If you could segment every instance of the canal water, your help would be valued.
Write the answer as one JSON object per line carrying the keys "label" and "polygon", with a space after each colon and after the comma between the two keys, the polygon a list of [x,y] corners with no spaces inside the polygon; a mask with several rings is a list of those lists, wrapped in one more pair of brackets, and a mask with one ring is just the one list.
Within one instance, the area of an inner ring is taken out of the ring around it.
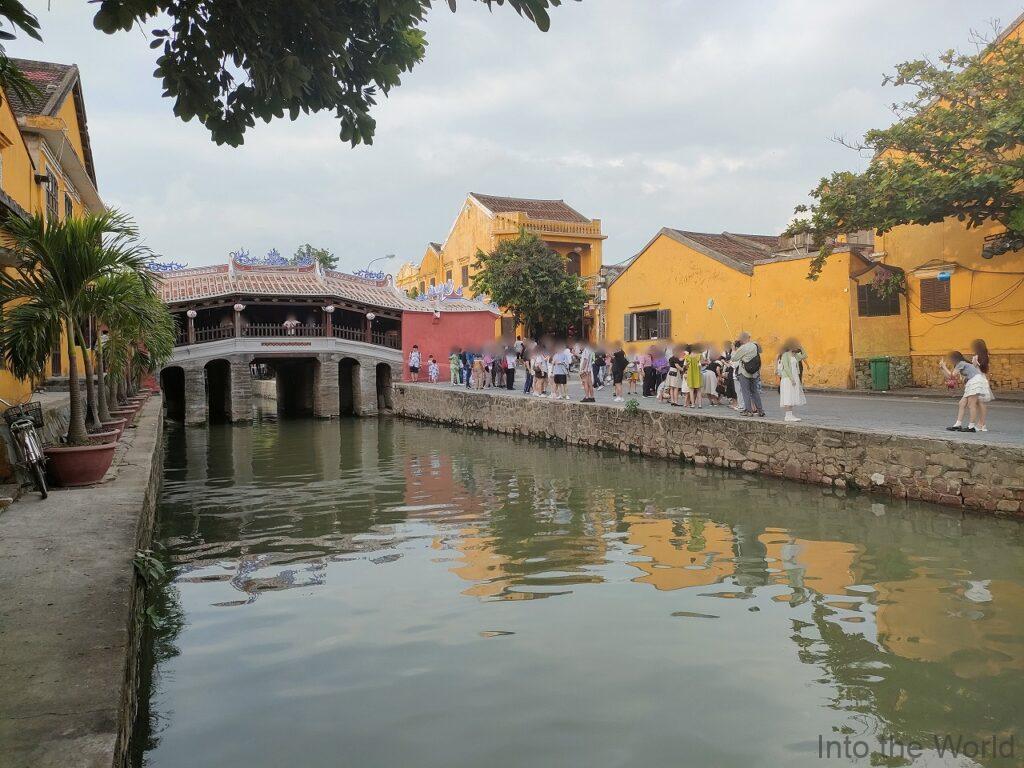
{"label": "canal water", "polygon": [[148,638],[133,759],[136,766],[237,768],[638,766],[1019,765],[1024,757],[1024,528],[1015,524],[733,473],[388,419],[279,421],[264,415],[251,426],[167,429],[164,484],[159,507],[158,553],[169,571],[151,606],[160,626]]}

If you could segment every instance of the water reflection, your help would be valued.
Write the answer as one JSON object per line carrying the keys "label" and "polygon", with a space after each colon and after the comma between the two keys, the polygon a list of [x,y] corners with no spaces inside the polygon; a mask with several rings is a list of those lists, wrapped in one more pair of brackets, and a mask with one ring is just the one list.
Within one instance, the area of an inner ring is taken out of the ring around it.
{"label": "water reflection", "polygon": [[144,711],[139,764],[270,766],[301,749],[307,766],[332,765],[343,743],[367,765],[607,765],[680,762],[710,765],[818,764],[815,739],[839,733],[930,740],[932,734],[1015,735],[1020,743],[1018,707],[1024,700],[1018,674],[1024,665],[1024,539],[1020,525],[957,516],[920,505],[884,505],[870,499],[732,474],[381,419],[327,423],[263,419],[252,426],[168,431],[160,535],[174,577],[157,604],[171,619],[154,642],[152,711]]}

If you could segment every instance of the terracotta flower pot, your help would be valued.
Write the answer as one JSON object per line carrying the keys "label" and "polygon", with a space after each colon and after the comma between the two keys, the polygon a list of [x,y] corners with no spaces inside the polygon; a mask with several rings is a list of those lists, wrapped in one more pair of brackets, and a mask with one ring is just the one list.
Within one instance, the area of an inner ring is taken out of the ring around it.
{"label": "terracotta flower pot", "polygon": [[127,424],[127,418],[114,418],[109,421],[101,421],[102,426],[104,427],[104,431],[108,431],[114,429],[118,431],[118,439],[123,432]]}
{"label": "terracotta flower pot", "polygon": [[116,442],[120,436],[121,431],[113,428],[89,433],[88,438],[90,442],[96,444],[101,443]]}
{"label": "terracotta flower pot", "polygon": [[48,460],[47,465],[48,471],[55,484],[64,487],[74,487],[95,484],[101,480],[111,465],[116,447],[116,441],[97,445],[75,446],[57,446],[45,448],[44,452]]}

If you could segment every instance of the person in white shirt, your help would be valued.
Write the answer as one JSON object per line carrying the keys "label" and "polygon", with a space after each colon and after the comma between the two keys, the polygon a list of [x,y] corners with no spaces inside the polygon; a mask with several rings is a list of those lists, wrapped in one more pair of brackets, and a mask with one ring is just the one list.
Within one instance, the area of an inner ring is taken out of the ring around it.
{"label": "person in white shirt", "polygon": [[556,399],[562,398],[568,400],[569,396],[567,390],[567,381],[569,369],[572,361],[572,351],[566,346],[562,351],[557,353],[553,356],[551,368],[554,387],[553,388],[553,397]]}
{"label": "person in white shirt", "polygon": [[587,403],[591,403],[595,402],[593,373],[595,357],[594,350],[588,345],[583,345],[579,353],[580,361],[579,373],[583,391],[583,397],[581,402]]}

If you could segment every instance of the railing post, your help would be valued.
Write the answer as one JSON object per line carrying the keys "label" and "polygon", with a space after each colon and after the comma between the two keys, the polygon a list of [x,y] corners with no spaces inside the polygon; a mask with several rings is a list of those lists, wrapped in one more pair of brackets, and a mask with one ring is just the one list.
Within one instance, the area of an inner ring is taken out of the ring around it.
{"label": "railing post", "polygon": [[333,337],[333,314],[335,310],[334,305],[329,304],[323,308],[325,314],[324,323],[324,336],[329,338]]}

